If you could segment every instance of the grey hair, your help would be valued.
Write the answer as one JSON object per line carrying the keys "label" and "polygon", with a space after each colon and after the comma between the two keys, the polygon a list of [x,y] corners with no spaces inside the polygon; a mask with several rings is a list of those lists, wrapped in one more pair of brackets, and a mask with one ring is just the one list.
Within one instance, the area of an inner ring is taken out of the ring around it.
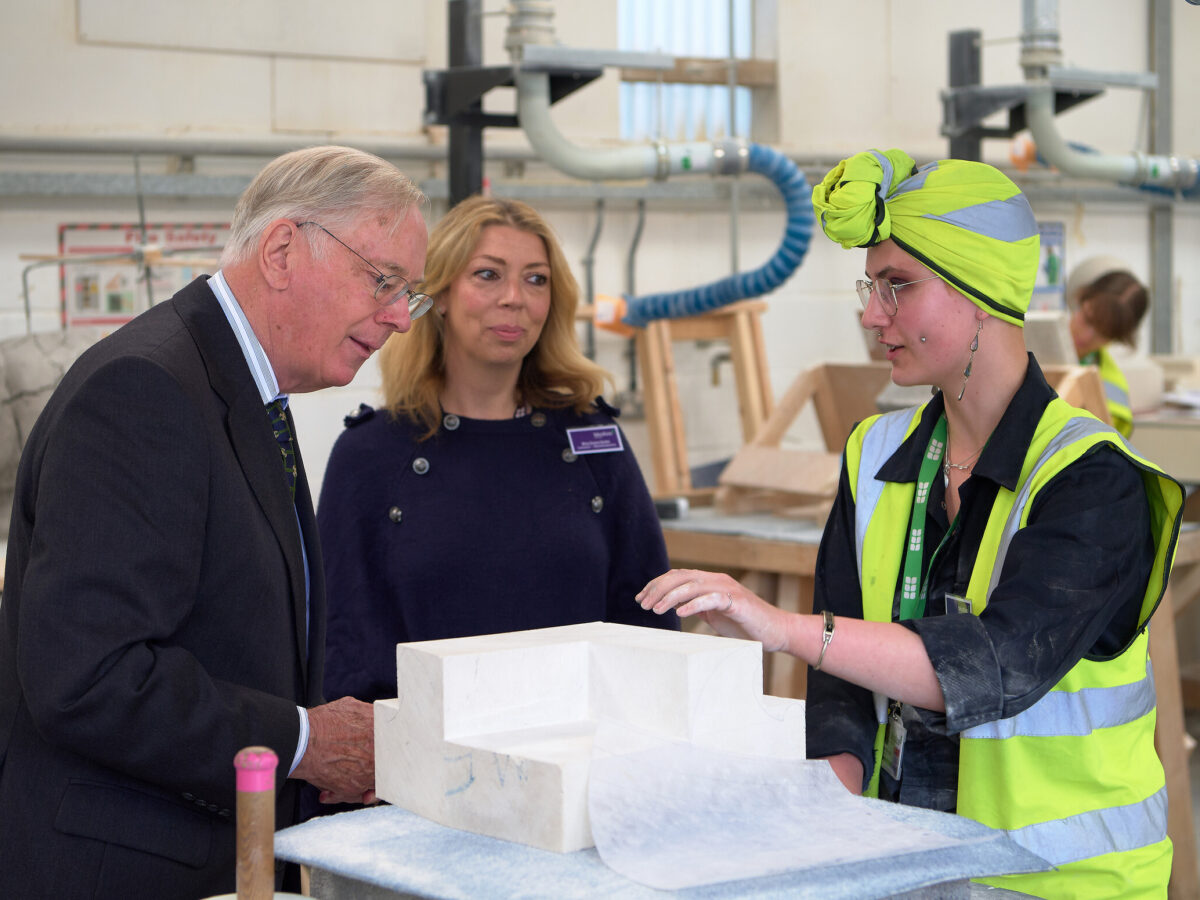
{"label": "grey hair", "polygon": [[312,147],[287,153],[271,161],[255,177],[236,203],[229,235],[219,261],[222,267],[242,263],[251,256],[260,237],[272,221],[282,218],[317,221],[332,230],[344,229],[373,214],[380,222],[394,230],[403,221],[408,210],[426,203],[426,198],[416,184],[393,165],[374,155],[348,147],[331,145]]}

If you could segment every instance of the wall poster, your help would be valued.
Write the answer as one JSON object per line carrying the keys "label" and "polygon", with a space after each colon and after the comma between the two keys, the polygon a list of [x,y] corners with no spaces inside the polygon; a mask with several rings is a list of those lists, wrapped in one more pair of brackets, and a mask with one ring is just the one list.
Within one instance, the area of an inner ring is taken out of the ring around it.
{"label": "wall poster", "polygon": [[[59,255],[65,258],[60,267],[60,297],[63,325],[97,325],[115,328],[157,303],[168,298],[196,277],[216,271],[216,262],[228,233],[228,224],[157,223],[147,224],[144,237],[138,223],[65,223],[58,226]],[[147,264],[140,263],[132,256],[140,249]]]}

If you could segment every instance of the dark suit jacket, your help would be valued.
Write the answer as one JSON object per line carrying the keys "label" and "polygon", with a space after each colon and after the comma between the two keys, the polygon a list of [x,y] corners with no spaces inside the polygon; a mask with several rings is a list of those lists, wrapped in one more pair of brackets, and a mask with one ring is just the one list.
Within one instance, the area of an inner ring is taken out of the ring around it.
{"label": "dark suit jacket", "polygon": [[[200,278],[170,299],[136,318],[84,354],[65,376],[30,434],[18,472],[0,617],[0,897],[199,897],[235,890],[235,753],[244,746],[267,745],[278,754],[276,827],[294,821],[296,781],[284,782],[300,735],[297,707],[319,703],[324,639],[324,581],[311,500],[300,457],[295,507],[289,496],[270,422],[238,344],[209,286]],[[309,634],[305,622],[305,579],[297,517],[302,525],[311,576]]]}

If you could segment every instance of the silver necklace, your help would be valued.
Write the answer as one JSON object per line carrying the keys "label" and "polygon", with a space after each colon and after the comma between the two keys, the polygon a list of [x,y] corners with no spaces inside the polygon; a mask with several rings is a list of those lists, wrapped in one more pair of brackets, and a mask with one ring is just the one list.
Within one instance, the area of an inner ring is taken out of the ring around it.
{"label": "silver necklace", "polygon": [[948,482],[950,475],[950,469],[954,469],[967,472],[971,471],[975,458],[979,456],[983,448],[981,447],[968,457],[963,463],[957,464],[949,461],[948,448],[942,464],[944,479]]}

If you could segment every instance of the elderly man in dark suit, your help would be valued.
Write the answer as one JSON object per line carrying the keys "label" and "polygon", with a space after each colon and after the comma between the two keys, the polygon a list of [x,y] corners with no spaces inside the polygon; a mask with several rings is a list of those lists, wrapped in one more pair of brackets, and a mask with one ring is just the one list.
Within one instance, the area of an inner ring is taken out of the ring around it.
{"label": "elderly man in dark suit", "polygon": [[267,165],[239,200],[219,273],[196,281],[91,348],[66,375],[31,433],[18,473],[0,617],[0,897],[201,897],[235,889],[234,754],[247,745],[267,745],[278,755],[276,824],[295,822],[299,782],[310,782],[326,802],[373,800],[374,769],[371,707],[349,698],[323,704],[324,579],[311,498],[286,406],[286,394],[347,383],[392,332],[405,331],[427,302],[410,288],[423,274],[427,238],[420,190],[389,163],[346,147],[319,147],[287,154]]}

